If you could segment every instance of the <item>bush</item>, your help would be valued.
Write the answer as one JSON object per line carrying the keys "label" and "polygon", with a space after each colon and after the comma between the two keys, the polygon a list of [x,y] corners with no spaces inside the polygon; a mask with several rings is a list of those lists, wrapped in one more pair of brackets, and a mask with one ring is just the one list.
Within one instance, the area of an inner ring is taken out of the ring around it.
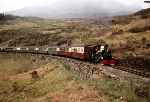
{"label": "bush", "polygon": [[135,33],[144,32],[148,30],[150,30],[150,25],[142,27],[141,28],[139,27],[137,27],[129,29],[129,32]]}
{"label": "bush", "polygon": [[113,35],[118,34],[122,34],[123,33],[123,29],[120,29],[122,28],[118,25],[116,25],[112,27],[112,33]]}

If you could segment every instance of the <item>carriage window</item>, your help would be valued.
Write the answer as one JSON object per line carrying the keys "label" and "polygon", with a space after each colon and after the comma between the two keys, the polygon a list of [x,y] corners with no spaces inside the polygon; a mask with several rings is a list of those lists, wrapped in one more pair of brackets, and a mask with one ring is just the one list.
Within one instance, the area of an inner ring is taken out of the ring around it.
{"label": "carriage window", "polygon": [[81,52],[83,52],[83,48],[81,48]]}
{"label": "carriage window", "polygon": [[80,48],[78,48],[78,52],[80,52]]}
{"label": "carriage window", "polygon": [[77,49],[75,48],[72,49],[74,50],[72,51],[77,52]]}
{"label": "carriage window", "polygon": [[65,48],[60,48],[60,51],[65,51]]}

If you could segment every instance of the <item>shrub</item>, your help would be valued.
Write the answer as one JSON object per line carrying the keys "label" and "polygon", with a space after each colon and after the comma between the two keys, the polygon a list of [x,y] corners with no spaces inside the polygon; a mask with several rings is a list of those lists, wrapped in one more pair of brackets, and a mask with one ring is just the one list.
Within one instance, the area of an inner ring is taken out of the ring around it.
{"label": "shrub", "polygon": [[136,27],[129,29],[129,32],[135,33],[144,32],[148,30],[150,30],[150,24],[149,26],[145,26],[140,28],[141,27]]}
{"label": "shrub", "polygon": [[112,33],[113,35],[118,34],[122,34],[123,33],[123,29],[120,29],[122,28],[118,25],[116,25],[112,27]]}

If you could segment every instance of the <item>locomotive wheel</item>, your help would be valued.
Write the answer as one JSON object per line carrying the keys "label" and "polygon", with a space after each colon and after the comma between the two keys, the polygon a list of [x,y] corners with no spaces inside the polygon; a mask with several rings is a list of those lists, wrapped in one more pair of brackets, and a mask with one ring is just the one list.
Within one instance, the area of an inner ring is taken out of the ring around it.
{"label": "locomotive wheel", "polygon": [[91,56],[91,62],[95,63],[99,63],[101,59],[101,54],[100,53],[98,54],[92,53]]}
{"label": "locomotive wheel", "polygon": [[100,56],[96,55],[95,58],[94,62],[96,63],[100,62]]}

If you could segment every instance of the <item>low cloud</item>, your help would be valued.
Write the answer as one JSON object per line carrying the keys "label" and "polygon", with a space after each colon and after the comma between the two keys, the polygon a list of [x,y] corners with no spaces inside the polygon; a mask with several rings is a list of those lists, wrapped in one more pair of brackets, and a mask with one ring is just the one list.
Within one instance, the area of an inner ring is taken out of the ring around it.
{"label": "low cloud", "polygon": [[[0,12],[5,11],[3,12],[13,11],[11,13],[23,16],[31,16],[48,17],[64,17],[81,16],[92,16],[107,15],[125,14],[135,12],[138,10],[142,9],[145,7],[144,0],[4,0],[0,1]],[[21,9],[21,10],[15,10],[17,9]],[[22,9],[20,8],[24,8]]]}

